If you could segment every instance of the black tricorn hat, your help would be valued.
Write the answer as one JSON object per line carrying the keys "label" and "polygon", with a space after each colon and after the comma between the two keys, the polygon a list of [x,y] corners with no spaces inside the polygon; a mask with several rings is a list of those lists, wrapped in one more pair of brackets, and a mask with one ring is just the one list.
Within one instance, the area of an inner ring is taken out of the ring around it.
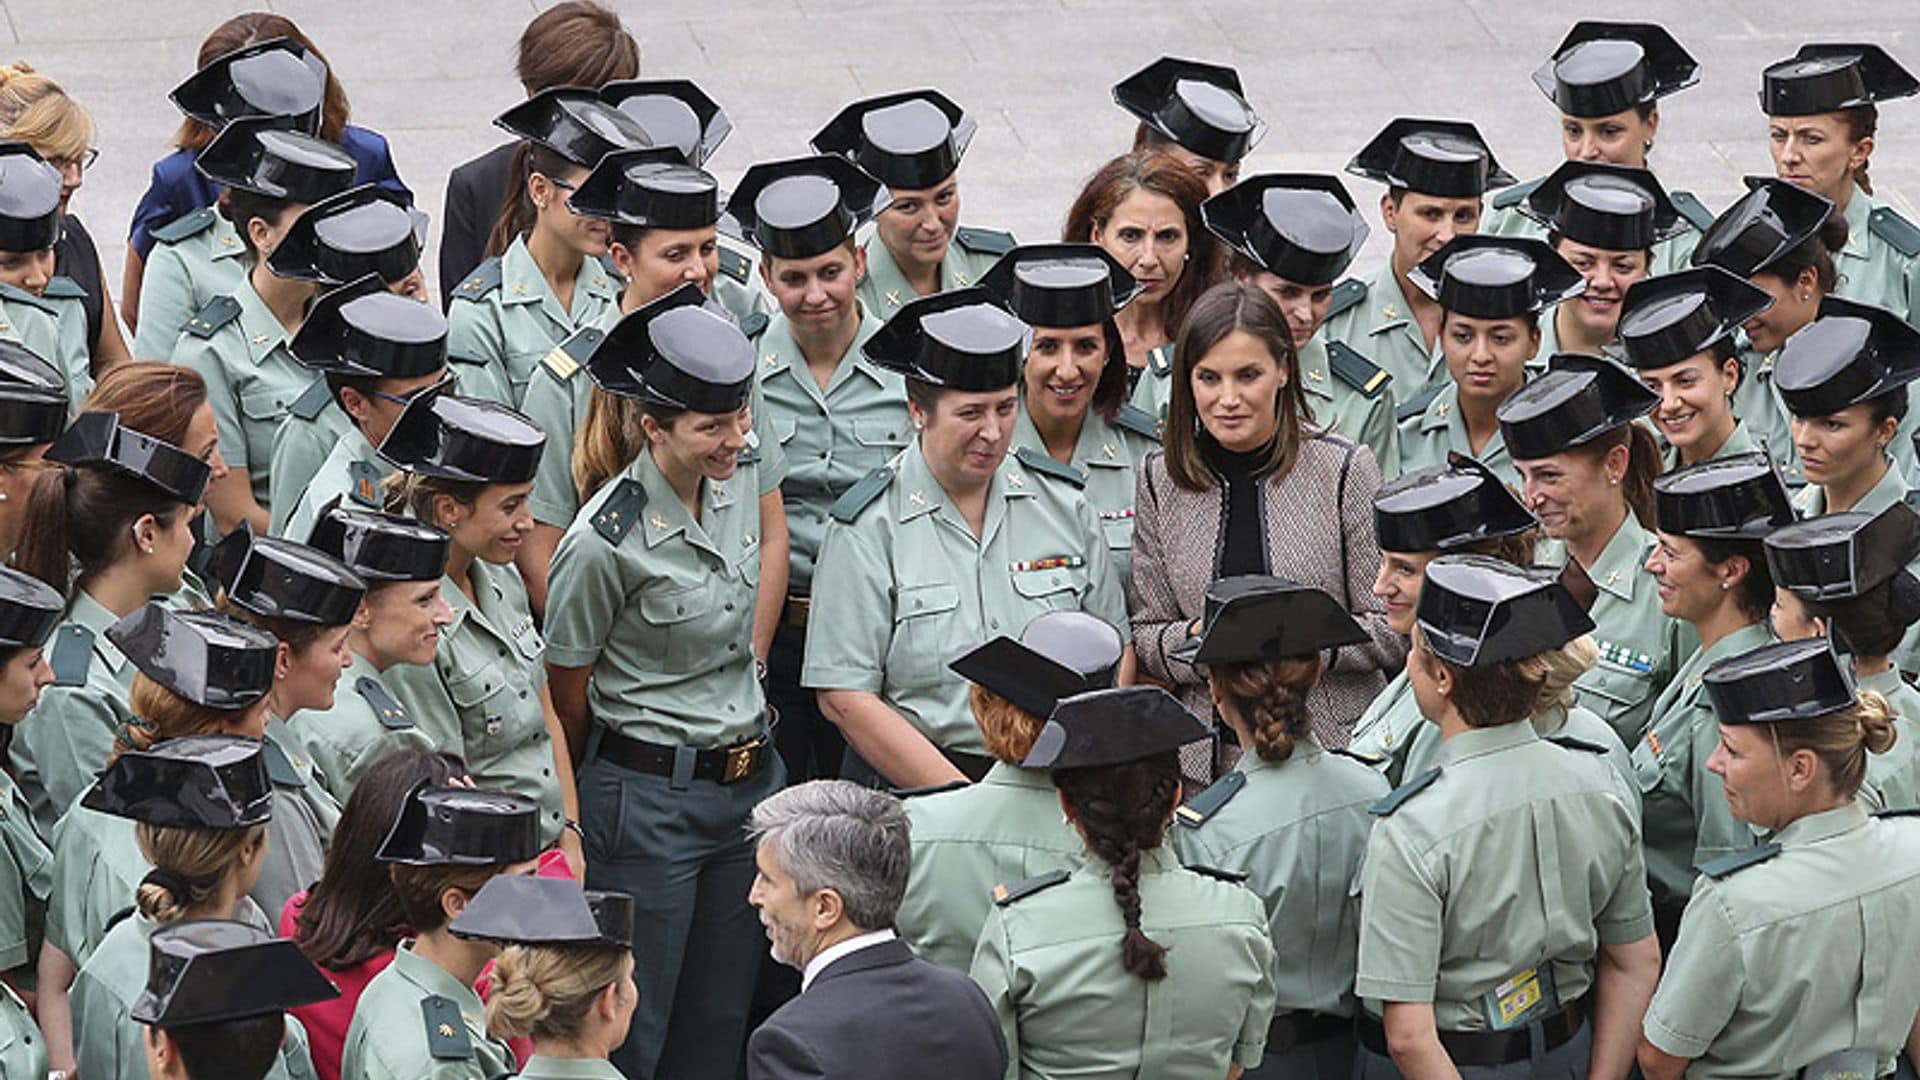
{"label": "black tricorn hat", "polygon": [[683,79],[632,79],[605,83],[599,90],[600,97],[635,121],[655,146],[676,150],[684,162],[698,168],[714,154],[734,128],[722,108],[692,81]]}
{"label": "black tricorn hat", "polygon": [[212,1023],[282,1012],[304,1005],[337,999],[341,993],[306,956],[296,943],[240,921],[189,919],[155,929],[149,940],[149,970],[144,990],[131,1006],[130,1015],[137,1022],[162,1028]]}
{"label": "black tricorn hat", "polygon": [[1544,459],[1585,443],[1648,414],[1659,404],[1659,395],[1647,388],[1636,376],[1604,357],[1560,352],[1549,360],[1549,370],[1508,397],[1496,411],[1510,456],[1516,460]]}
{"label": "black tricorn hat", "polygon": [[234,119],[271,118],[286,126],[314,134],[319,127],[328,74],[327,66],[318,55],[286,36],[249,44],[212,60],[172,90],[168,98],[185,114],[218,130]]}
{"label": "black tricorn hat", "polygon": [[978,126],[959,106],[937,90],[923,89],[882,95],[850,103],[813,137],[810,144],[816,152],[845,157],[894,190],[921,190],[933,188],[954,174]]}
{"label": "black tricorn hat", "polygon": [[211,473],[207,463],[176,446],[121,426],[117,413],[84,412],[45,450],[44,459],[66,465],[97,465],[140,479],[185,504],[199,503]]}
{"label": "black tricorn hat", "polygon": [[677,150],[659,147],[612,151],[602,158],[567,201],[573,213],[635,227],[686,230],[716,225],[720,215],[719,190],[715,179],[703,170],[678,160]]}
{"label": "black tricorn hat", "polygon": [[1487,143],[1473,124],[1461,121],[1396,118],[1355,155],[1345,169],[1350,173],[1422,194],[1445,198],[1481,198],[1490,189],[1514,184],[1516,179],[1497,164]]}
{"label": "black tricorn hat", "polygon": [[315,301],[288,346],[295,359],[305,367],[326,374],[371,378],[413,378],[441,371],[446,365],[447,320],[434,306],[389,292],[376,275],[371,274],[326,292]]}
{"label": "black tricorn hat", "polygon": [[1370,639],[1353,617],[1322,589],[1266,575],[1242,575],[1215,580],[1207,589],[1201,630],[1169,653],[1173,658],[1194,665],[1217,664],[1309,656],[1343,646],[1364,643]]}
{"label": "black tricorn hat", "polygon": [[488,881],[447,929],[456,938],[529,946],[602,946],[622,949],[631,948],[634,917],[634,899],[626,893],[583,890],[578,880],[516,875],[498,875]]}
{"label": "black tricorn hat", "polygon": [[0,385],[16,384],[57,391],[64,395],[66,391],[65,376],[53,364],[19,342],[0,340]]}
{"label": "black tricorn hat", "polygon": [[60,202],[63,180],[59,171],[49,164],[27,143],[16,141],[0,141],[0,250],[21,253],[42,251],[54,246],[62,236],[63,214]]}
{"label": "black tricorn hat", "polygon": [[833,249],[892,202],[886,186],[844,157],[823,154],[756,164],[749,168],[729,197],[719,223],[721,230],[773,256],[791,259],[811,258]]}
{"label": "black tricorn hat", "polygon": [[1833,203],[1825,197],[1793,183],[1771,177],[1748,176],[1744,179],[1750,191],[1721,214],[1703,233],[1690,260],[1693,266],[1715,265],[1741,277],[1751,277],[1817,234],[1835,209]]}
{"label": "black tricorn hat", "polygon": [[1705,539],[1760,540],[1775,528],[1795,521],[1791,499],[1771,459],[1762,450],[1695,463],[1655,479],[1657,529],[1667,533]]}
{"label": "black tricorn hat", "polygon": [[406,472],[465,482],[505,484],[524,483],[534,478],[547,435],[523,414],[495,402],[447,394],[442,386],[433,386],[414,394],[377,451],[382,457]]}
{"label": "black tricorn hat", "polygon": [[1647,169],[1609,163],[1568,160],[1546,177],[1518,207],[1523,214],[1541,225],[1577,243],[1608,251],[1639,251],[1691,229],[1691,223],[1681,215],[1654,174]]}
{"label": "black tricorn hat", "polygon": [[1164,56],[1113,86],[1113,101],[1152,130],[1192,152],[1212,160],[1233,163],[1245,157],[1263,138],[1268,128],[1246,100],[1238,73],[1230,67]]}
{"label": "black tricorn hat", "polygon": [[562,85],[542,90],[497,116],[494,124],[515,136],[537,144],[573,163],[591,168],[609,151],[654,145],[647,132],[626,113],[601,99],[598,90]]}
{"label": "black tricorn hat", "polygon": [[207,708],[230,711],[247,708],[271,690],[279,639],[267,630],[215,612],[180,612],[149,602],[108,628],[106,635],[141,672],[172,693]]}
{"label": "black tricorn hat", "polygon": [[1346,187],[1334,175],[1300,174],[1266,174],[1250,177],[1205,201],[1200,208],[1203,222],[1214,235],[1257,266],[1288,281],[1309,286],[1329,284],[1346,270],[1370,233]]}
{"label": "black tricorn hat", "polygon": [[1697,83],[1699,65],[1665,28],[1656,24],[1581,21],[1572,28],[1549,60],[1533,73],[1533,81],[1564,114],[1585,118],[1606,117],[1643,105]]}
{"label": "black tricorn hat", "polygon": [[368,182],[348,189],[307,207],[293,222],[286,235],[267,258],[268,267],[276,276],[335,286],[372,274],[389,286],[405,279],[417,269],[425,242],[427,215],[408,206],[397,193]]}
{"label": "black tricorn hat", "polygon": [[1765,539],[1768,568],[1774,585],[1789,590],[1804,601],[1816,603],[1840,601],[1858,597],[1892,579],[1920,554],[1920,514],[1906,502],[1898,502],[1875,514],[1852,512],[1830,514],[1788,524],[1770,532]]}
{"label": "black tricorn hat", "polygon": [[366,594],[367,584],[341,561],[317,549],[283,538],[255,536],[249,522],[244,521],[212,548],[210,562],[211,573],[221,583],[229,602],[265,618],[337,627],[350,623]]}
{"label": "black tricorn hat", "polygon": [[623,316],[596,347],[584,366],[602,391],[663,406],[708,414],[730,414],[746,405],[754,383],[758,353],[735,323],[705,306],[705,296],[695,284],[687,283]]}
{"label": "black tricorn hat", "polygon": [[272,788],[260,740],[232,735],[194,735],[164,740],[143,751],[127,751],[112,761],[82,798],[81,804],[89,809],[162,827],[232,830],[268,823],[272,815]]}
{"label": "black tricorn hat", "polygon": [[1793,57],[1765,68],[1759,102],[1768,116],[1806,116],[1844,110],[1920,94],[1920,81],[1881,48],[1872,44],[1804,44]]}
{"label": "black tricorn hat", "polygon": [[1643,279],[1628,287],[1617,329],[1628,365],[1639,370],[1654,370],[1669,367],[1709,348],[1773,305],[1773,299],[1762,289],[1716,266],[1701,266]]}
{"label": "black tricorn hat", "polygon": [[34,648],[44,645],[64,616],[66,601],[62,595],[38,579],[9,567],[0,567],[0,648]]}
{"label": "black tricorn hat", "polygon": [[1518,567],[1498,559],[1477,555],[1443,555],[1428,564],[1416,611],[1416,620],[1434,654],[1457,667],[1482,668],[1539,655],[1591,631],[1595,624],[1563,583],[1556,569]]}
{"label": "black tricorn hat", "polygon": [[1769,643],[1710,665],[1701,678],[1719,723],[1733,725],[1811,720],[1846,710],[1857,703],[1853,681],[1827,639],[1816,637],[1794,641]]}
{"label": "black tricorn hat", "polygon": [[64,390],[0,381],[0,447],[15,447],[54,443],[67,427],[67,413],[70,402]]}
{"label": "black tricorn hat", "polygon": [[1059,701],[1022,764],[1026,768],[1066,769],[1122,764],[1154,756],[1209,737],[1209,729],[1166,690],[1148,685],[1086,692]]}
{"label": "black tricorn hat", "polygon": [[1586,279],[1546,243],[1539,239],[1472,234],[1458,235],[1408,273],[1409,281],[1448,311],[1465,317],[1494,319],[1515,318],[1571,298],[1585,292]]}
{"label": "black tricorn hat", "polygon": [[414,581],[435,581],[444,574],[451,539],[445,531],[412,518],[336,505],[325,508],[315,521],[308,542],[314,548],[336,558],[367,582]]}
{"label": "black tricorn hat", "polygon": [[1030,327],[994,301],[990,292],[977,286],[916,298],[902,307],[861,347],[864,354],[879,367],[943,388],[974,392],[1000,391],[1018,382],[1031,335]]}
{"label": "black tricorn hat", "polygon": [[1029,620],[1018,641],[1003,635],[964,651],[947,666],[957,674],[997,694],[1036,717],[1047,718],[1061,699],[1083,692],[1112,687],[1125,646],[1118,631],[1098,617],[1079,611],[1052,611]]}
{"label": "black tricorn hat", "polygon": [[1450,450],[1447,462],[1405,474],[1381,487],[1372,503],[1377,543],[1382,550],[1402,553],[1443,552],[1536,528],[1540,523],[1499,478],[1479,460]]}
{"label": "black tricorn hat", "polygon": [[352,187],[358,167],[353,157],[338,145],[305,133],[276,127],[271,119],[251,118],[232,120],[195,158],[196,169],[213,183],[292,203],[313,205]]}
{"label": "black tricorn hat", "polygon": [[1142,291],[1133,276],[1110,254],[1097,245],[1088,243],[1023,244],[1008,251],[977,282],[1026,324],[1054,328],[1073,328],[1105,324]]}
{"label": "black tricorn hat", "polygon": [[1833,296],[1822,298],[1817,318],[1788,337],[1774,366],[1774,385],[1791,414],[1801,417],[1821,417],[1902,389],[1920,376],[1920,329],[1886,309]]}
{"label": "black tricorn hat", "polygon": [[524,862],[535,858],[541,850],[539,805],[530,798],[510,793],[421,783],[403,802],[395,823],[374,857],[379,861],[417,865],[480,865]]}

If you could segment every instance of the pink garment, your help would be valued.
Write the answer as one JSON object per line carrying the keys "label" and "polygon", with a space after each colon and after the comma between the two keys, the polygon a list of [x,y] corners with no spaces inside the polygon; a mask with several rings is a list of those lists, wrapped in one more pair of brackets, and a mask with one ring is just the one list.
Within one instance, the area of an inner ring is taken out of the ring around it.
{"label": "pink garment", "polygon": [[[321,970],[342,993],[338,999],[297,1007],[291,1011],[306,1028],[313,1065],[320,1080],[340,1080],[344,1043],[358,1000],[368,983],[392,961],[394,952],[390,949],[372,957],[355,967],[344,971]],[[278,927],[281,937],[293,938],[296,917],[309,894],[305,889],[289,899],[281,914]]]}

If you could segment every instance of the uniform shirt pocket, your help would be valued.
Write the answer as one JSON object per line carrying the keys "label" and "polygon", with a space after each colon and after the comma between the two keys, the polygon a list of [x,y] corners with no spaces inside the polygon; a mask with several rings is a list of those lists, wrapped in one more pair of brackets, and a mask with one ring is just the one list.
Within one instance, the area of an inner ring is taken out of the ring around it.
{"label": "uniform shirt pocket", "polygon": [[256,479],[266,473],[270,465],[275,434],[288,415],[288,409],[294,394],[275,386],[257,386],[241,393],[239,400],[249,470]]}
{"label": "uniform shirt pocket", "polygon": [[663,641],[653,651],[667,670],[686,671],[716,645],[702,622],[716,609],[715,584],[710,577],[691,584],[671,579],[661,581],[641,592],[638,605],[641,617]]}
{"label": "uniform shirt pocket", "polygon": [[924,686],[952,677],[946,666],[953,653],[952,642],[960,596],[958,586],[943,583],[903,586],[896,590],[894,610],[894,630],[887,657],[887,681],[896,685]]}
{"label": "uniform shirt pocket", "polygon": [[1087,587],[1087,569],[1082,565],[1049,567],[1041,569],[1015,569],[1011,575],[1015,591],[1035,609],[1034,614],[1052,610],[1077,610]]}
{"label": "uniform shirt pocket", "polygon": [[447,682],[447,690],[460,722],[469,758],[491,758],[500,755],[524,736],[517,721],[528,714],[525,690],[519,690],[500,668],[491,665],[468,671],[455,670]]}
{"label": "uniform shirt pocket", "polygon": [[1651,673],[1642,673],[1601,659],[1573,685],[1577,693],[1590,695],[1605,703],[1605,708],[1596,707],[1592,709],[1606,719],[1623,715],[1646,702],[1655,692]]}

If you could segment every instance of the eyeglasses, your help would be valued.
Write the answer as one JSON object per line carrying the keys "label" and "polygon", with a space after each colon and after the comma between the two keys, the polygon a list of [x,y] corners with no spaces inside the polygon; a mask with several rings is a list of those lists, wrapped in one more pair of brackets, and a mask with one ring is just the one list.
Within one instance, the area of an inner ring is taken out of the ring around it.
{"label": "eyeglasses", "polygon": [[100,151],[96,148],[88,148],[76,155],[48,158],[48,163],[64,173],[70,168],[83,172],[90,170],[99,158]]}
{"label": "eyeglasses", "polygon": [[457,383],[457,373],[448,372],[442,379],[435,383],[415,390],[405,395],[396,395],[375,389],[370,390],[371,396],[387,402],[405,407],[422,394],[435,389],[449,390],[454,389]]}
{"label": "eyeglasses", "polygon": [[554,186],[564,191],[573,192],[578,190],[578,185],[556,177],[543,173],[542,175]]}

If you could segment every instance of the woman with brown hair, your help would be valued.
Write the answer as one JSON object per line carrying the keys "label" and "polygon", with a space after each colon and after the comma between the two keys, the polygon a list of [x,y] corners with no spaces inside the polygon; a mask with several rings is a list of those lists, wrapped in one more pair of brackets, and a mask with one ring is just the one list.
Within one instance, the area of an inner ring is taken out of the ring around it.
{"label": "woman with brown hair", "polygon": [[[1212,288],[1195,306],[1180,337],[1163,451],[1149,454],[1140,469],[1133,543],[1132,628],[1141,668],[1148,676],[1175,686],[1196,715],[1210,715],[1203,678],[1172,651],[1195,631],[1204,612],[1206,588],[1219,577],[1271,573],[1325,590],[1366,627],[1372,643],[1345,651],[1309,699],[1315,733],[1327,747],[1345,747],[1353,720],[1381,689],[1404,655],[1405,643],[1387,627],[1384,610],[1369,592],[1380,562],[1370,509],[1381,478],[1371,450],[1316,428],[1305,402],[1290,331],[1278,306],[1258,287],[1232,282]],[[1188,776],[1208,784],[1229,766],[1216,742],[1183,756]]]}
{"label": "woman with brown hair", "polygon": [[10,564],[27,522],[27,504],[37,472],[46,466],[44,453],[66,428],[71,405],[58,371],[25,348],[8,342],[0,345],[0,409],[0,563]]}

